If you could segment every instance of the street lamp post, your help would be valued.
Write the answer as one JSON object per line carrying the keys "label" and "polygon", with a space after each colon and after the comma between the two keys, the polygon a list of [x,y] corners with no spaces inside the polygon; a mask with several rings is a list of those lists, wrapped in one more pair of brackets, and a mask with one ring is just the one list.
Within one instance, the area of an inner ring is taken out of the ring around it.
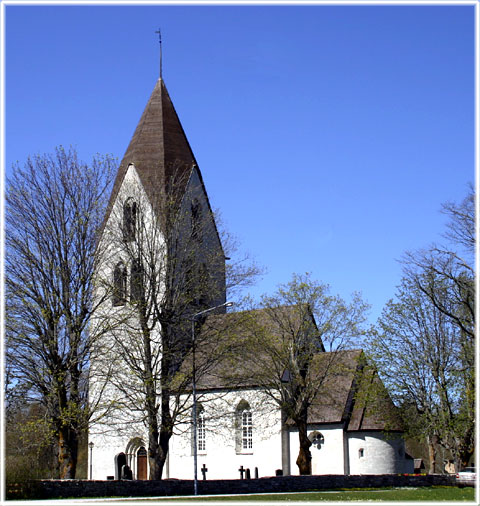
{"label": "street lamp post", "polygon": [[194,457],[194,495],[198,495],[197,463],[198,448],[197,447],[197,412],[196,389],[196,377],[195,354],[195,323],[198,317],[207,313],[223,307],[229,307],[233,306],[233,302],[226,302],[220,305],[206,309],[191,316],[192,328],[192,385],[193,407],[193,435]]}
{"label": "street lamp post", "polygon": [[90,449],[90,480],[92,480],[92,466],[93,462],[92,458],[94,443],[92,442],[91,441],[88,445]]}

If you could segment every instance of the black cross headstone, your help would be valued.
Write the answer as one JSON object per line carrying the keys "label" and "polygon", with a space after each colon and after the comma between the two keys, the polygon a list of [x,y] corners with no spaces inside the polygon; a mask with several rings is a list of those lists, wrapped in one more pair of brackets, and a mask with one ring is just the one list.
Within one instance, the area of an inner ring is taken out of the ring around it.
{"label": "black cross headstone", "polygon": [[245,470],[244,469],[242,464],[238,470],[240,473],[240,479],[243,479],[244,477]]}
{"label": "black cross headstone", "polygon": [[208,470],[208,468],[206,468],[205,463],[204,463],[201,469],[202,474],[203,476],[203,480],[206,480],[206,474]]}

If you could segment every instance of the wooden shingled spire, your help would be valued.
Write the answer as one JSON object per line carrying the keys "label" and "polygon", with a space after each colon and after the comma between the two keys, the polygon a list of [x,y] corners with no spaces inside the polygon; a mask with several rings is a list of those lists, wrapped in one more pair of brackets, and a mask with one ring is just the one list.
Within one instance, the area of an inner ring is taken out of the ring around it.
{"label": "wooden shingled spire", "polygon": [[197,165],[196,161],[163,80],[159,78],[150,97],[119,167],[110,199],[107,217],[115,200],[128,168],[130,164],[134,164],[144,188],[153,206],[157,207],[159,201],[158,196],[168,192],[174,180],[175,190],[180,199],[190,176],[193,167]]}

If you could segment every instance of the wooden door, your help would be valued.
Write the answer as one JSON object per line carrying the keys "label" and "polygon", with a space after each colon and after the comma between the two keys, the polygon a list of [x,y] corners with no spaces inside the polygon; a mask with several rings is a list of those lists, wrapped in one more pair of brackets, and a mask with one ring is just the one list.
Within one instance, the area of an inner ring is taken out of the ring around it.
{"label": "wooden door", "polygon": [[140,447],[137,453],[137,479],[140,480],[147,480],[147,453],[145,447]]}

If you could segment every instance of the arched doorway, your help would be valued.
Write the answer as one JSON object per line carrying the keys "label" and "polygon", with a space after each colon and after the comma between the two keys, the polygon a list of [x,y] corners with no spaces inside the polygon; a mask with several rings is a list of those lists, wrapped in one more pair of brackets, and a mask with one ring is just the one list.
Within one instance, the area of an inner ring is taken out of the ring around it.
{"label": "arched doorway", "polygon": [[[127,463],[132,471],[133,479],[141,479],[145,480],[148,479],[148,463],[146,447],[144,440],[138,436],[131,439],[127,445],[125,452],[127,460]],[[139,472],[139,456],[140,458],[140,466],[142,466]]]}
{"label": "arched doorway", "polygon": [[137,479],[140,480],[147,480],[147,453],[146,449],[143,446],[138,449],[137,454]]}

